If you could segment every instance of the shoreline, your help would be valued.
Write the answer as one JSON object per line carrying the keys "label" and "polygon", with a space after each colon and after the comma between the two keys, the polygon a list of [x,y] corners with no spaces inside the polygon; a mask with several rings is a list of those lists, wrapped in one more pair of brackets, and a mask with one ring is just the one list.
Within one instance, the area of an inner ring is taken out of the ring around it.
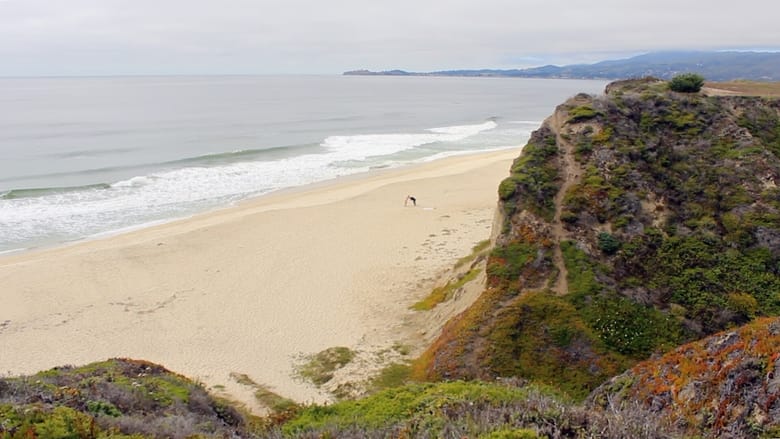
{"label": "shoreline", "polygon": [[379,177],[385,173],[392,172],[410,171],[422,166],[432,163],[465,157],[498,154],[503,152],[516,150],[518,147],[502,147],[498,148],[479,151],[464,151],[454,154],[449,154],[439,158],[433,156],[425,160],[395,167],[381,168],[336,177],[295,186],[285,187],[273,190],[269,192],[245,198],[226,205],[216,206],[205,210],[164,219],[153,220],[143,223],[122,227],[118,229],[105,231],[75,239],[0,251],[0,265],[5,258],[19,256],[34,253],[50,251],[100,240],[109,239],[158,227],[190,220],[196,218],[234,209],[240,209],[250,204],[261,202],[268,197],[293,195],[300,193],[375,177]]}
{"label": "shoreline", "polygon": [[[417,335],[408,306],[426,295],[437,279],[478,242],[489,237],[497,200],[496,188],[521,148],[449,157],[412,166],[348,176],[267,194],[232,206],[130,232],[53,247],[0,256],[0,283],[8,286],[6,304],[0,312],[0,370],[11,375],[28,374],[67,364],[79,365],[114,357],[138,358],[158,363],[169,369],[205,383],[256,409],[250,390],[230,380],[231,373],[244,374],[284,396],[303,402],[327,401],[325,392],[295,378],[293,368],[300,358],[335,346],[346,346],[369,358]],[[418,198],[417,208],[402,206],[408,193]]]}

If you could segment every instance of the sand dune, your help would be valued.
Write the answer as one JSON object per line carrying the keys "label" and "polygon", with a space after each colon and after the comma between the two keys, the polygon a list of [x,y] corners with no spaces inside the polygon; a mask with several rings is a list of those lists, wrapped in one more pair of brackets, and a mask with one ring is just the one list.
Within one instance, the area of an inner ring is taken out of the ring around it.
{"label": "sand dune", "polygon": [[[411,323],[409,305],[426,295],[436,278],[474,245],[489,236],[497,199],[496,188],[519,149],[444,159],[414,167],[349,178],[269,195],[238,206],[127,234],[51,249],[0,258],[0,282],[3,299],[0,309],[0,372],[14,374],[31,373],[58,365],[87,363],[112,357],[131,357],[153,361],[212,386],[221,386],[239,400],[250,402],[252,396],[231,380],[230,372],[243,373],[285,395],[301,401],[321,401],[327,397],[322,391],[293,377],[293,365],[298,357],[334,346],[349,346],[362,352],[377,353],[405,340],[417,330]],[[406,194],[417,196],[417,207],[403,207]]]}

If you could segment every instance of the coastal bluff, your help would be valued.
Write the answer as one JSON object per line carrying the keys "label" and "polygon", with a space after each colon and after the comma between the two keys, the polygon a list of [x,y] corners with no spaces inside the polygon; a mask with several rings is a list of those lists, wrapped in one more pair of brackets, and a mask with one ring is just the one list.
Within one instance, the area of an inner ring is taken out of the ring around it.
{"label": "coastal bluff", "polygon": [[[577,95],[563,104],[536,131],[499,189],[502,230],[487,262],[487,289],[472,307],[451,322],[414,367],[419,379],[491,379],[518,376],[554,386],[582,399],[617,372],[687,342],[751,322],[757,317],[780,314],[780,147],[780,101],[772,98],[672,92],[665,81],[649,78],[611,83],[603,96]],[[756,364],[771,368],[771,352],[764,352]]]}
{"label": "coastal bluff", "polygon": [[[611,83],[603,95],[578,94],[560,105],[532,136],[497,187],[498,210],[490,243],[477,249],[446,284],[455,286],[415,314],[424,319],[454,299],[464,285],[479,286],[481,293],[463,311],[447,322],[420,357],[390,365],[363,398],[346,397],[331,404],[299,404],[283,399],[269,399],[269,390],[256,385],[256,395],[270,407],[269,415],[259,418],[233,403],[210,398],[199,383],[172,381],[162,367],[132,360],[113,360],[79,368],[56,369],[28,377],[0,379],[0,437],[13,438],[55,427],[86,426],[71,437],[175,437],[173,418],[200,437],[461,437],[478,438],[597,437],[771,437],[780,434],[780,385],[776,380],[780,338],[780,99],[709,90],[691,93],[673,93],[665,80],[647,78]],[[153,396],[145,412],[133,412],[130,398]],[[142,427],[124,416],[146,418]],[[114,391],[106,382],[126,386]]]}

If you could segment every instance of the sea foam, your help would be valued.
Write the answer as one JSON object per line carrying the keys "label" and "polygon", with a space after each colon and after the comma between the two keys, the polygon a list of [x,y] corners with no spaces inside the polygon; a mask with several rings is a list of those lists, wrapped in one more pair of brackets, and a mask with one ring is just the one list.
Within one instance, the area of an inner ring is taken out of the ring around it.
{"label": "sea foam", "polygon": [[487,121],[480,124],[433,128],[427,130],[423,133],[409,134],[378,134],[343,136],[329,136],[321,145],[333,152],[347,152],[339,160],[357,160],[371,157],[387,155],[425,145],[438,142],[453,142],[464,139],[484,131],[496,128],[497,124],[493,121]]}
{"label": "sea foam", "polygon": [[238,161],[207,166],[190,164],[183,167],[137,176],[110,184],[90,185],[81,190],[48,190],[37,196],[0,198],[0,252],[21,247],[52,244],[51,240],[66,241],[132,228],[138,225],[157,222],[189,215],[283,188],[298,186],[381,167],[397,166],[405,162],[393,154],[432,144],[451,145],[443,150],[432,150],[410,160],[423,161],[432,155],[438,158],[463,152],[456,143],[495,129],[498,125],[493,120],[478,124],[433,128],[416,133],[400,133],[330,136],[323,140],[319,152],[310,152],[277,159],[261,159],[251,156],[233,155]]}

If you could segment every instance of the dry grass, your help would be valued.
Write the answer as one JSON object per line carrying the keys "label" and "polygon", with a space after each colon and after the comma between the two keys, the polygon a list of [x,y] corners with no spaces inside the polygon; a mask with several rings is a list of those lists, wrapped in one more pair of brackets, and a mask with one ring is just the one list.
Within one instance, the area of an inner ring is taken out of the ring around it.
{"label": "dry grass", "polygon": [[418,311],[427,311],[433,309],[439,304],[449,300],[455,295],[456,291],[468,283],[475,279],[481,270],[475,268],[464,274],[453,282],[451,281],[443,286],[435,288],[432,291],[427,297],[411,306],[411,309]]}
{"label": "dry grass", "polygon": [[754,96],[780,97],[780,82],[767,82],[745,81],[730,81],[728,82],[707,82],[704,89],[708,94],[715,95],[731,95]]}
{"label": "dry grass", "polygon": [[304,357],[305,362],[296,368],[296,372],[298,376],[318,386],[320,386],[331,380],[335,371],[343,367],[354,359],[356,353],[346,347],[332,347],[315,354]]}

